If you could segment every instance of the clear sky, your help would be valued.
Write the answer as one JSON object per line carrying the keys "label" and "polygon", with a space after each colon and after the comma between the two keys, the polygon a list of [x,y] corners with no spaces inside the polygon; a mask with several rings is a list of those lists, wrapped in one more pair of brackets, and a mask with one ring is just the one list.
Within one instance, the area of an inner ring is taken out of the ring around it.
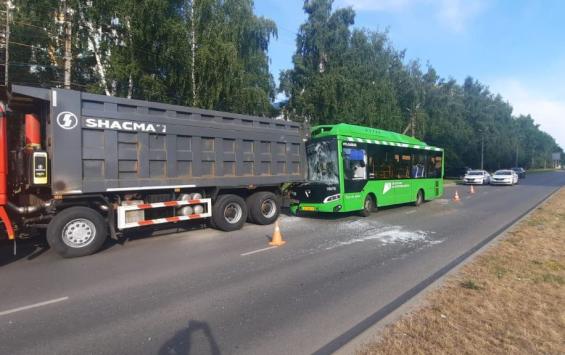
{"label": "clear sky", "polygon": [[[474,77],[510,102],[516,114],[531,114],[541,128],[555,137],[561,147],[565,148],[565,1],[555,0],[335,0],[334,8],[352,6],[357,12],[355,27],[377,30],[389,29],[389,35],[396,49],[406,49],[407,59],[419,59],[423,65],[428,61],[443,78],[453,77],[461,83],[467,75]],[[291,57],[295,50],[295,39],[298,28],[306,18],[302,8],[303,0],[254,0],[257,14],[273,19],[278,24],[279,36],[270,46],[271,71],[278,82],[279,71],[292,67]]]}

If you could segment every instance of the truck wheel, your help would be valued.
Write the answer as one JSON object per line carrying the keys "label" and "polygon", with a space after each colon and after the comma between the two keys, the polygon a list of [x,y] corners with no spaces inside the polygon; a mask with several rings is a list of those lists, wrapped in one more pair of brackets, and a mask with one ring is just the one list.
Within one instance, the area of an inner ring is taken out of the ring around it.
{"label": "truck wheel", "polygon": [[211,225],[215,228],[224,231],[232,231],[241,229],[247,218],[248,212],[246,203],[242,198],[236,195],[228,194],[224,195],[221,195],[217,198],[212,207]]}
{"label": "truck wheel", "polygon": [[280,200],[274,193],[266,191],[260,191],[262,192],[257,192],[248,197],[246,201],[249,212],[249,218],[251,222],[261,225],[267,225],[273,223],[278,218],[280,211]]}
{"label": "truck wheel", "polygon": [[97,212],[91,208],[83,207],[70,207],[56,214],[47,227],[47,239],[48,243],[57,253],[66,258],[78,257],[93,254],[101,248],[107,237],[107,224],[104,218]]}

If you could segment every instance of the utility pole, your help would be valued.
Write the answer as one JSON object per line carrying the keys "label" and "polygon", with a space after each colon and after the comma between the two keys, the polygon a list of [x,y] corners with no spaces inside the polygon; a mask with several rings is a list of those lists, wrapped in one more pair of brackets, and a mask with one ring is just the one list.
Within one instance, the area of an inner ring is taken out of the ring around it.
{"label": "utility pole", "polygon": [[414,111],[412,112],[411,113],[411,123],[410,121],[411,129],[411,136],[414,137],[415,137],[415,116],[416,112]]}
{"label": "utility pole", "polygon": [[516,146],[515,162],[515,166],[518,167],[518,143]]}
{"label": "utility pole", "polygon": [[70,17],[70,11],[67,6],[67,0],[60,0],[63,2],[64,20],[64,32],[65,36],[64,57],[64,85],[65,89],[71,89],[71,72],[72,50],[71,46],[72,42],[71,35],[72,37],[72,31]]}
{"label": "utility pole", "polygon": [[191,21],[191,72],[192,94],[192,99],[193,97],[192,104],[193,106],[197,106],[197,92],[196,85],[195,66],[196,44],[195,12],[194,9],[196,0],[190,0],[190,7],[191,15],[190,13]]}
{"label": "utility pole", "polygon": [[410,121],[408,125],[404,131],[403,130],[403,134],[406,134],[410,129],[411,133],[411,136],[415,138],[416,128],[415,124],[417,111],[419,109],[420,105],[421,104],[417,104],[414,109],[408,108],[406,108],[410,115]]}
{"label": "utility pole", "polygon": [[6,0],[6,13],[5,36],[5,50],[4,73],[5,77],[4,84],[7,88],[9,81],[9,53],[10,31],[10,13],[12,6],[11,0]]}
{"label": "utility pole", "polygon": [[484,131],[481,131],[481,170],[484,170]]}

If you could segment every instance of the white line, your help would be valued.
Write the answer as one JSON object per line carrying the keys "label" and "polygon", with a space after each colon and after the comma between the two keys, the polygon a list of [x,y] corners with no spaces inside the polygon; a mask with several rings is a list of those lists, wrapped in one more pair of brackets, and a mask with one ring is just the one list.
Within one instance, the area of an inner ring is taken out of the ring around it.
{"label": "white line", "polygon": [[111,192],[125,191],[136,190],[146,190],[165,189],[186,188],[192,188],[197,186],[195,185],[166,185],[164,186],[152,186],[134,187],[112,188],[107,188],[106,191]]}
{"label": "white line", "polygon": [[268,247],[252,251],[241,254],[241,256],[245,256],[250,255],[261,252],[276,248],[278,247],[276,246],[271,246],[269,247]]}
{"label": "white line", "polygon": [[408,214],[406,215],[411,214],[412,214],[416,212],[416,210],[411,210],[413,211],[409,211],[404,214]]}
{"label": "white line", "polygon": [[69,299],[69,297],[63,297],[61,298],[55,299],[42,302],[12,309],[0,312],[0,316],[1,316],[21,311],[30,309],[47,305],[64,301]]}

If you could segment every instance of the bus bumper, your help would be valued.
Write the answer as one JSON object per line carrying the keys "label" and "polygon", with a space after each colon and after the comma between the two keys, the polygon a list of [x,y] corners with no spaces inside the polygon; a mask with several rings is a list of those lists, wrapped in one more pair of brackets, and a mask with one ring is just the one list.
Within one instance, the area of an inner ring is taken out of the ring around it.
{"label": "bus bumper", "polygon": [[327,203],[301,203],[299,202],[290,204],[290,212],[295,215],[299,212],[316,212],[329,213],[338,212],[342,210],[343,206],[341,200],[337,200]]}

